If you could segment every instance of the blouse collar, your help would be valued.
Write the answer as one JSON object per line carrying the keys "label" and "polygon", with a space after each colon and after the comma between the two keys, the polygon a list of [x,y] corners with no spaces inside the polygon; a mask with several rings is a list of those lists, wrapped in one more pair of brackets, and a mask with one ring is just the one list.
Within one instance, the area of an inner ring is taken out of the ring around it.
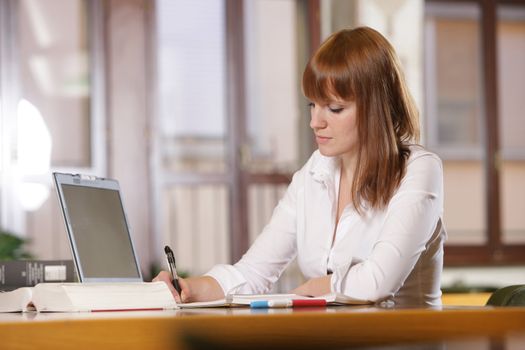
{"label": "blouse collar", "polygon": [[340,160],[339,157],[330,157],[324,156],[318,153],[318,157],[310,170],[310,175],[311,173],[313,179],[318,182],[326,185],[328,181],[329,182],[333,181],[340,164]]}

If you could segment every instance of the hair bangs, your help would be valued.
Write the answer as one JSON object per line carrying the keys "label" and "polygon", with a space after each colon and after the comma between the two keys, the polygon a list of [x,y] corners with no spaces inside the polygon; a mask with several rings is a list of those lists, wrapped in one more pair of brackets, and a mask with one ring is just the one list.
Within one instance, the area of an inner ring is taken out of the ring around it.
{"label": "hair bangs", "polygon": [[348,59],[341,54],[337,55],[332,54],[328,55],[323,55],[323,51],[328,53],[331,48],[322,48],[320,52],[311,59],[308,63],[303,74],[303,82],[302,87],[304,96],[313,101],[319,101],[327,103],[336,99],[347,101],[355,99],[355,90],[356,72],[347,65]]}

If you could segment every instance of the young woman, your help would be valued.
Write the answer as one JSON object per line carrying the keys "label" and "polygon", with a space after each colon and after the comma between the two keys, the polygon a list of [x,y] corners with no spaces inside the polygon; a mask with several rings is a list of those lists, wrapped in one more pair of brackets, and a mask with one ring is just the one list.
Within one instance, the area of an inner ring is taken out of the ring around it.
{"label": "young woman", "polygon": [[234,265],[216,265],[204,276],[180,280],[182,291],[180,297],[171,286],[168,273],[162,272],[154,279],[167,281],[177,300],[186,302],[219,299],[230,293],[267,293],[290,262],[296,257],[307,282],[295,289],[293,293],[316,296],[332,292],[338,292],[353,297],[377,302],[391,300],[398,304],[423,305],[439,305],[441,301],[440,280],[443,261],[443,244],[446,234],[442,223],[443,201],[442,165],[440,159],[417,144],[419,136],[418,114],[408,90],[394,49],[382,35],[369,27],[338,31],[328,38],[311,58],[304,71],[302,85],[305,96],[310,100],[311,124],[318,147],[304,166],[296,173],[286,193],[277,206],[270,221],[245,255]]}

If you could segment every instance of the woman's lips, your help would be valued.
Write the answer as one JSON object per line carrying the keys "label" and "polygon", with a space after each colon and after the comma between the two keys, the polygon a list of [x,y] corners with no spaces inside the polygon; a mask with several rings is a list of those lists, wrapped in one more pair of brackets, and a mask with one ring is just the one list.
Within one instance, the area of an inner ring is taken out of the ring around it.
{"label": "woman's lips", "polygon": [[326,137],[318,135],[316,135],[316,142],[319,144],[324,144],[330,141],[331,139],[330,137]]}

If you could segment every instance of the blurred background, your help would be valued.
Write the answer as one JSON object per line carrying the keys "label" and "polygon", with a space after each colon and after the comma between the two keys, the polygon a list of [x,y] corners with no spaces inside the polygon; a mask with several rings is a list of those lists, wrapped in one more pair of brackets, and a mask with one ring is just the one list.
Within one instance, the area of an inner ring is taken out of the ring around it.
{"label": "blurred background", "polygon": [[[403,64],[408,84],[421,112],[422,143],[443,158],[445,187],[445,222],[449,235],[445,251],[444,288],[489,288],[525,282],[525,86],[525,0],[473,0],[467,1],[383,0],[0,0],[0,228],[26,240],[26,250],[37,259],[71,259],[70,249],[51,176],[52,171],[82,173],[119,179],[123,191],[124,203],[141,266],[147,279],[164,265],[163,245],[170,244],[175,252],[179,269],[190,275],[206,272],[213,264],[236,261],[262,229],[292,176],[316,147],[309,128],[308,108],[300,90],[301,73],[310,55],[329,34],[342,28],[368,25],[380,31],[393,43]],[[277,288],[285,291],[303,280],[293,263]]]}

